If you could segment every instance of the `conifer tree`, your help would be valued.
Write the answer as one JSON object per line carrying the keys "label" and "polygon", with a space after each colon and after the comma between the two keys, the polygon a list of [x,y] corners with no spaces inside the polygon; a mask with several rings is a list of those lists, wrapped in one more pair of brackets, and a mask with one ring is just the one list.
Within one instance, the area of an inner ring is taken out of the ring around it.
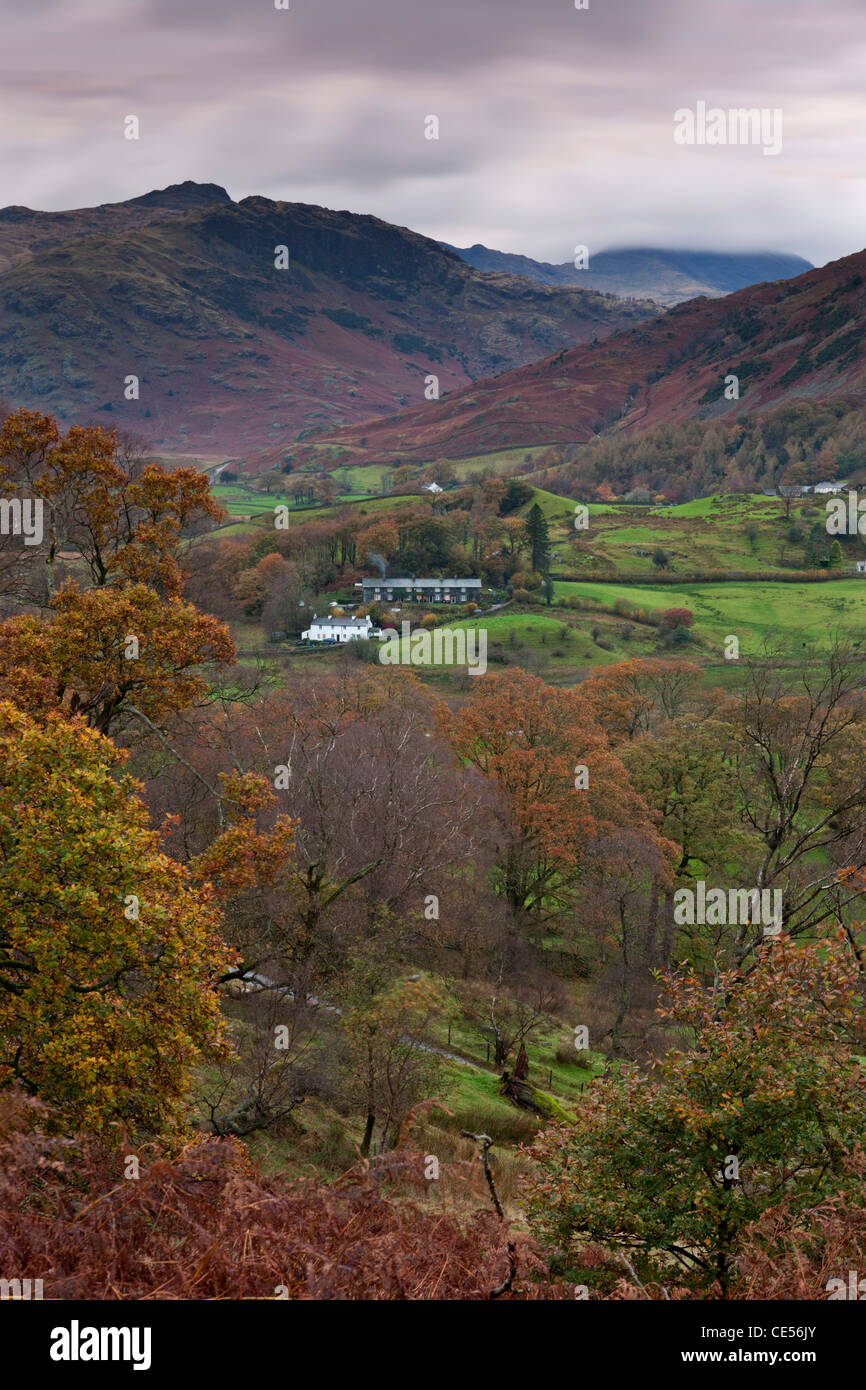
{"label": "conifer tree", "polygon": [[548,573],[550,565],[550,549],[548,525],[539,504],[535,503],[528,513],[526,524],[528,538],[530,546],[532,570],[543,575]]}

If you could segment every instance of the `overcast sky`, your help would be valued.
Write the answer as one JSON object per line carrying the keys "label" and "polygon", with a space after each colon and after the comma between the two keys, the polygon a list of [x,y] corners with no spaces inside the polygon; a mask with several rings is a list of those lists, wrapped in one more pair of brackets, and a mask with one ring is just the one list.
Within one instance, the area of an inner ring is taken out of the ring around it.
{"label": "overcast sky", "polygon": [[[793,251],[821,263],[866,245],[866,0],[589,0],[589,10],[575,10],[574,0],[290,0],[290,10],[276,10],[273,0],[0,0],[0,201],[53,210],[115,201],[186,179],[221,183],[235,199],[252,193],[369,213],[463,246],[475,242],[555,261],[571,259],[575,246],[655,245]],[[675,144],[674,111],[707,106],[782,109],[783,149],[775,158],[756,146]],[[140,118],[140,140],[123,139],[124,117]],[[425,117],[438,116],[439,140],[425,140]]]}

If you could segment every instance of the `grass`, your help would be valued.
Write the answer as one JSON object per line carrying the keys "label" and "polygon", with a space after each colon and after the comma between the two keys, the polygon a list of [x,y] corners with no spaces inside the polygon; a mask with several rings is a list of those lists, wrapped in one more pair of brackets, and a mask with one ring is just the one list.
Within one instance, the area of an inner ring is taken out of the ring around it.
{"label": "grass", "polygon": [[[539,674],[552,683],[561,683],[584,673],[587,668],[651,654],[657,643],[656,629],[635,627],[631,639],[625,640],[620,633],[625,619],[617,615],[582,615],[545,608],[535,611],[518,608],[452,623],[446,626],[482,629],[487,631],[488,662],[491,670],[501,669],[508,661],[528,652],[534,657]],[[599,647],[589,630],[594,626],[599,627],[601,639],[611,643],[611,651]],[[600,586],[557,585],[557,590],[584,587],[589,591]]]}
{"label": "grass", "polygon": [[254,516],[272,512],[276,505],[291,505],[292,500],[284,494],[266,494],[254,492],[235,485],[218,483],[210,489],[216,501],[231,515]]}
{"label": "grass", "polygon": [[[660,546],[670,558],[669,572],[687,574],[709,569],[753,572],[804,567],[806,536],[816,521],[824,525],[827,510],[812,498],[793,499],[788,517],[784,501],[757,494],[735,494],[707,497],[670,507],[589,504],[589,529],[581,531],[574,530],[574,502],[537,489],[536,497],[549,522],[553,546],[562,556],[555,568],[611,571],[654,576],[652,553]],[[866,554],[863,545],[855,543],[845,549],[847,565]],[[793,524],[799,526],[803,539],[791,542],[787,533]]]}
{"label": "grass", "polygon": [[[547,446],[522,446],[517,448],[508,448],[481,455],[448,460],[459,480],[464,481],[474,473],[489,471],[495,474],[511,475],[525,469],[531,469],[538,455],[544,452]],[[428,469],[434,466],[432,462],[423,466]]]}
{"label": "grass", "polygon": [[361,516],[390,510],[420,500],[412,495],[383,496],[351,495],[338,497],[333,506],[296,506],[294,500],[280,494],[265,495],[253,493],[227,486],[213,488],[214,497],[230,515],[242,519],[221,527],[217,533],[221,537],[255,534],[262,526],[271,526],[275,507],[282,505],[289,507],[289,527],[332,516],[342,507],[349,506]]}
{"label": "grass", "polygon": [[673,606],[691,608],[696,618],[695,632],[720,649],[727,635],[737,635],[743,654],[757,654],[765,642],[776,639],[792,644],[828,646],[836,634],[858,641],[866,628],[866,581],[848,578],[830,584],[812,584],[759,582],[720,584],[669,586],[576,583],[560,582],[554,587],[557,595],[575,595],[612,605],[619,598],[639,607],[662,610]]}
{"label": "grass", "polygon": [[346,466],[337,468],[333,475],[335,483],[344,494],[368,494],[380,492],[385,481],[389,481],[393,470],[385,465],[364,465],[360,466]]}

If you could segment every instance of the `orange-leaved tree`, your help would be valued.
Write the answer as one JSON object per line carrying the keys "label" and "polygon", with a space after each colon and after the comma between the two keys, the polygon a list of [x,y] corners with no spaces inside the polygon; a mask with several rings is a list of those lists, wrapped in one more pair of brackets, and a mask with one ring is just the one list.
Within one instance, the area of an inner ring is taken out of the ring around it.
{"label": "orange-leaved tree", "polygon": [[594,716],[605,730],[614,747],[671,720],[691,712],[704,716],[721,702],[721,691],[706,689],[701,669],[691,662],[661,658],[643,658],[629,660],[595,670],[580,689]]}
{"label": "orange-leaved tree", "polygon": [[116,433],[98,426],[72,427],[62,436],[54,419],[34,411],[20,410],[7,417],[0,428],[0,483],[6,491],[12,490],[39,500],[44,506],[45,534],[38,553],[44,558],[47,595],[54,594],[56,564],[61,552],[75,552],[86,567],[91,585],[130,581],[146,582],[167,594],[179,594],[183,577],[179,559],[179,545],[182,534],[225,515],[210,495],[208,476],[191,467],[170,471],[123,446]]}
{"label": "orange-leaved tree", "polygon": [[[0,425],[0,486],[29,497],[43,508],[42,537],[32,553],[44,558],[45,582],[41,591],[27,574],[3,566],[3,589],[19,602],[42,609],[0,623],[0,695],[35,713],[53,709],[84,716],[90,726],[109,735],[128,711],[156,726],[202,698],[208,687],[198,666],[234,661],[234,647],[226,627],[182,601],[181,545],[185,535],[223,515],[210,495],[208,477],[194,469],[165,470],[101,427],[73,427],[62,436],[55,421],[34,411],[17,411]],[[57,583],[58,561],[70,568],[65,581]]]}
{"label": "orange-leaved tree", "polygon": [[443,706],[438,711],[439,726],[457,755],[496,783],[502,792],[502,830],[499,860],[501,890],[518,915],[542,922],[572,909],[584,874],[588,847],[624,827],[646,838],[658,853],[658,874],[664,875],[664,861],[674,849],[659,837],[646,802],[632,789],[626,770],[613,752],[586,699],[575,690],[550,687],[538,678],[514,668],[503,675],[478,677],[469,698],[455,714]]}
{"label": "orange-leaved tree", "polygon": [[108,735],[121,715],[132,709],[156,724],[201,699],[208,688],[198,667],[206,661],[228,663],[234,661],[234,644],[221,622],[177,598],[164,598],[146,584],[79,590],[72,584],[64,585],[52,601],[46,619],[27,614],[0,623],[0,694],[29,709],[53,709],[84,716],[90,726]]}

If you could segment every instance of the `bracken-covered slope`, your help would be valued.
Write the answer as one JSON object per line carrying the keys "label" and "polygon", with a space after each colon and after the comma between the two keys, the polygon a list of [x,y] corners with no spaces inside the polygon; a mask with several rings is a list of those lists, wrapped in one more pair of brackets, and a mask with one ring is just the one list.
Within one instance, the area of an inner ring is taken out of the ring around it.
{"label": "bracken-covered slope", "polygon": [[[588,440],[605,430],[638,431],[667,422],[735,416],[801,399],[846,399],[862,403],[866,389],[866,251],[788,281],[755,286],[722,299],[689,301],[656,320],[616,334],[604,341],[560,352],[540,362],[499,375],[386,420],[375,420],[316,441],[316,449],[296,449],[295,466],[314,457],[323,462],[425,462],[442,457],[465,458],[503,448]],[[725,399],[726,377],[738,377],[739,399]],[[250,460],[253,468],[266,466],[267,459]]]}
{"label": "bracken-covered slope", "polygon": [[[115,205],[61,213],[41,213],[18,207],[0,209],[0,394],[12,404],[44,409],[66,422],[100,421],[133,430],[163,449],[234,455],[378,414],[393,413],[424,397],[425,376],[434,372],[448,390],[652,316],[653,307],[576,289],[553,289],[513,276],[484,276],[430,239],[371,217],[251,197],[235,203],[217,186],[187,183]],[[125,377],[139,377],[139,400],[125,400]],[[280,245],[288,250],[288,269],[274,265]]]}

